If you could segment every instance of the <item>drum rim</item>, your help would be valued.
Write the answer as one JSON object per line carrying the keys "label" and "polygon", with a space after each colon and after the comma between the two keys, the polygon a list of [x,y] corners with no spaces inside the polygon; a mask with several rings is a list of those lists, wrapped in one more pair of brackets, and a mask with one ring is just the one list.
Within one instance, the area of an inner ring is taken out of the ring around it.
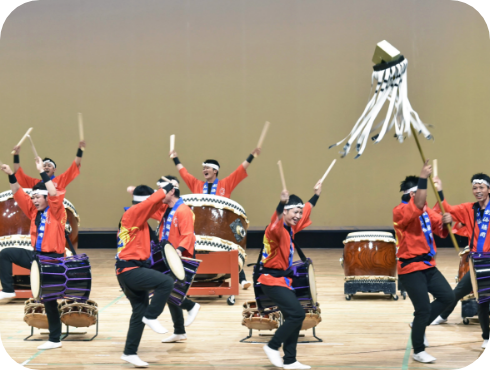
{"label": "drum rim", "polygon": [[[31,265],[30,283],[31,285],[31,292],[35,300],[39,300],[40,296],[41,289],[41,285],[40,272],[41,272],[38,260],[34,259]],[[33,275],[35,278],[37,275],[37,281],[33,279]],[[37,295],[35,291],[35,290],[37,290]]]}
{"label": "drum rim", "polygon": [[396,243],[396,239],[394,238],[393,234],[389,232],[375,231],[364,231],[360,232],[355,232],[349,233],[344,241],[344,244],[354,241],[354,242],[365,241],[382,241],[390,243]]}
{"label": "drum rim", "polygon": [[[167,263],[175,277],[179,280],[183,281],[185,278],[185,271],[181,260],[174,247],[170,244],[166,244],[164,248],[165,257],[167,261]],[[180,262],[180,264],[177,263]]]}
{"label": "drum rim", "polygon": [[316,285],[316,278],[313,263],[308,264],[308,276],[310,287],[310,293],[312,297],[312,305],[316,307],[318,301]]}
{"label": "drum rim", "polygon": [[[220,207],[214,207],[217,208],[225,208],[227,202],[231,205],[230,210],[244,218],[247,224],[249,224],[248,218],[244,208],[237,202],[229,198],[224,197],[216,195],[208,194],[187,194],[181,196],[185,204],[189,206],[197,206],[192,203],[205,202],[201,198],[206,198],[206,202],[212,202],[214,197],[216,198],[216,202],[220,201],[226,203]],[[197,198],[194,200],[191,198]]]}

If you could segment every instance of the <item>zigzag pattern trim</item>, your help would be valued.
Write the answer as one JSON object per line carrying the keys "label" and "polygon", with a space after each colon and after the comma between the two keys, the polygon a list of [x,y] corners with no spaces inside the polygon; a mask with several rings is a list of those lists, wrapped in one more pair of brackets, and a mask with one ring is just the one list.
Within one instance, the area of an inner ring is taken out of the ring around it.
{"label": "zigzag pattern trim", "polygon": [[32,251],[33,249],[31,244],[31,240],[30,235],[26,235],[16,234],[17,235],[5,236],[0,237],[0,250],[4,249],[5,248],[20,248],[30,250]]}
{"label": "zigzag pattern trim", "polygon": [[215,208],[222,209],[226,209],[231,211],[238,215],[243,217],[248,225],[249,223],[248,219],[243,207],[236,202],[224,197],[214,195],[202,194],[188,194],[181,197],[186,205],[192,207],[196,207],[209,206]]}

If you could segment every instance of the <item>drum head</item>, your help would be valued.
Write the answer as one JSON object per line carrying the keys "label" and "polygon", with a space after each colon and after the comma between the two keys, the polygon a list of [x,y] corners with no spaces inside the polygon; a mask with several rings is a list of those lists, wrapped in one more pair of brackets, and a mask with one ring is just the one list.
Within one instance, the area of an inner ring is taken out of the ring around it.
{"label": "drum head", "polygon": [[184,280],[185,278],[185,272],[182,261],[174,248],[171,244],[166,244],[164,248],[165,256],[168,264],[172,272],[178,280]]}
{"label": "drum head", "polygon": [[476,277],[475,269],[474,264],[473,256],[470,256],[469,262],[470,266],[470,273],[473,290],[473,293],[477,302],[479,302],[478,283]]}
{"label": "drum head", "polygon": [[313,264],[309,264],[308,269],[308,273],[310,289],[311,294],[313,302],[313,305],[316,306],[318,301],[317,296],[316,284],[315,275]]}
{"label": "drum head", "polygon": [[34,298],[34,299],[38,300],[40,296],[40,271],[39,264],[37,260],[32,261],[30,278],[31,286],[31,291]]}

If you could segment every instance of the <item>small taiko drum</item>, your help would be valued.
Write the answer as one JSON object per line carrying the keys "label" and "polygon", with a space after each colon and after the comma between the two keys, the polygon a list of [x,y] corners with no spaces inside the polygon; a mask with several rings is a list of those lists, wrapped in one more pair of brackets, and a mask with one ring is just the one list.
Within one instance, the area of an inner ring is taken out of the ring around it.
{"label": "small taiko drum", "polygon": [[60,317],[61,321],[66,325],[74,327],[89,327],[96,324],[97,320],[98,310],[98,306],[96,302],[92,300],[88,300],[84,302],[75,300],[63,300],[59,305]]}
{"label": "small taiko drum", "polygon": [[304,307],[305,311],[305,318],[303,322],[301,330],[307,330],[313,328],[315,328],[322,320],[321,315],[321,311],[319,307],[319,303],[317,303],[317,307]]}
{"label": "small taiko drum", "polygon": [[375,293],[382,292],[385,294],[390,294],[395,300],[399,299],[396,295],[397,265],[396,250],[396,242],[391,233],[385,232],[350,232],[344,242],[344,251],[342,260],[345,276],[344,292],[348,301],[352,296],[358,292],[369,293]]}
{"label": "small taiko drum", "polygon": [[270,330],[277,329],[280,324],[281,315],[277,307],[272,307],[265,310],[261,312],[258,309],[256,301],[248,301],[243,304],[244,309],[242,315],[242,325],[252,330]]}
{"label": "small taiko drum", "polygon": [[[190,194],[182,196],[183,202],[191,208],[195,216],[195,221],[194,226],[196,237],[196,241],[195,248],[196,252],[217,252],[238,250],[239,258],[238,262],[240,271],[242,269],[246,259],[246,239],[249,222],[244,209],[241,205],[230,199],[220,196],[205,194]],[[228,274],[220,276],[207,274],[198,274],[195,280],[209,280],[230,278]]]}
{"label": "small taiko drum", "polygon": [[34,327],[40,329],[49,329],[49,326],[44,304],[31,298],[25,302],[24,311],[25,317],[24,315],[24,320],[29,326]]}

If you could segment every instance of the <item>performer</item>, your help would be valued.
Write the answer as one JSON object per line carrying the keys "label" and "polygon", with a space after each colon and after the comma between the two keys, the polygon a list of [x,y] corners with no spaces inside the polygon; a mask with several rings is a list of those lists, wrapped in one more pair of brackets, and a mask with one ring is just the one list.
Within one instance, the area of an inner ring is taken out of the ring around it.
{"label": "performer", "polygon": [[[86,146],[85,141],[80,141],[75,159],[67,171],[58,176],[54,176],[57,168],[56,163],[51,158],[43,158],[44,170],[56,188],[56,189],[63,190],[79,175],[82,157],[84,149]],[[14,168],[16,177],[20,186],[26,188],[31,188],[40,181],[27,175],[26,175],[20,165],[20,159],[19,155],[20,151],[20,146],[16,146],[12,149],[15,151],[14,158]]]}
{"label": "performer", "polygon": [[[155,270],[150,269],[149,260],[151,254],[150,239],[150,230],[147,221],[157,210],[168,193],[173,190],[172,184],[167,183],[163,188],[155,192],[152,188],[142,185],[135,187],[133,194],[133,206],[126,208],[119,225],[118,236],[118,245],[116,259],[116,272],[119,283],[132,306],[132,314],[124,351],[121,359],[139,367],[145,367],[149,365],[138,357],[137,352],[145,324],[157,333],[163,334],[168,331],[156,320],[162,312],[173,288],[173,282],[172,278]],[[149,294],[152,289],[155,293],[149,305]]]}
{"label": "performer", "polygon": [[[206,194],[217,195],[230,198],[232,192],[240,182],[244,180],[248,175],[246,171],[253,159],[261,153],[261,148],[257,146],[244,162],[239,165],[237,169],[228,176],[223,179],[219,180],[218,177],[220,166],[218,161],[213,159],[206,160],[203,164],[203,174],[205,181],[198,180],[188,172],[186,168],[181,163],[175,150],[170,151],[169,155],[173,160],[182,178],[192,192],[196,194]],[[248,289],[252,283],[246,280],[246,276],[243,268],[239,275],[239,278],[242,289]]]}
{"label": "performer", "polygon": [[[157,230],[158,239],[160,243],[167,242],[173,246],[181,257],[194,258],[195,254],[194,246],[196,239],[194,233],[194,215],[190,207],[184,204],[180,196],[179,182],[177,178],[173,176],[166,176],[166,178],[172,182],[173,190],[168,193],[163,201],[164,205],[160,209],[160,223]],[[161,341],[165,343],[169,343],[186,340],[186,332],[184,326],[190,326],[195,319],[200,309],[200,305],[186,298],[179,307],[169,303],[169,308],[174,326],[174,334],[168,338]],[[168,183],[159,178],[157,184],[160,188]],[[188,310],[188,317],[184,324],[183,309]]]}
{"label": "performer", "polygon": [[[36,254],[56,258],[64,257],[65,248],[65,225],[67,217],[63,203],[64,191],[57,190],[44,169],[42,160],[38,157],[36,161],[36,166],[40,173],[42,181],[33,186],[33,191],[30,196],[26,194],[17,181],[16,177],[8,165],[1,165],[2,171],[8,174],[11,189],[15,200],[24,213],[31,221],[30,231],[33,250],[29,250],[18,248],[5,248],[0,253],[0,278],[3,290],[0,294],[0,300],[15,298],[12,273],[12,264],[14,263],[29,270]],[[58,304],[56,300],[44,301],[49,327],[49,341],[37,347],[41,350],[53,349],[62,347],[60,340],[62,326],[58,309]]]}
{"label": "performer", "polygon": [[[442,216],[426,206],[427,188],[427,180],[432,172],[432,166],[426,161],[419,177],[409,176],[401,183],[400,190],[404,192],[401,203],[393,209],[393,219],[398,245],[398,272],[399,278],[410,298],[415,309],[411,335],[414,352],[413,356],[414,360],[425,363],[433,362],[437,359],[425,352],[426,343],[424,337],[426,327],[454,300],[454,295],[448,282],[436,267],[435,255],[437,250],[433,236],[433,232],[444,238],[448,235],[447,228],[443,225],[452,223],[451,215],[447,213]],[[431,304],[428,293],[432,294],[434,299]]]}
{"label": "performer", "polygon": [[[285,319],[284,323],[279,327],[270,341],[263,348],[270,361],[274,366],[286,369],[310,369],[310,366],[301,364],[296,358],[296,350],[299,333],[305,316],[305,312],[292,289],[292,279],[287,277],[293,262],[294,248],[294,235],[311,224],[310,215],[312,209],[316,204],[321,192],[321,180],[315,186],[315,193],[308,203],[304,204],[298,196],[289,194],[285,189],[281,194],[280,202],[266,229],[264,237],[264,244],[261,261],[262,266],[262,274],[258,277],[258,281],[261,285],[264,293],[277,304]],[[280,355],[279,349],[282,344],[284,352],[284,360]]]}
{"label": "performer", "polygon": [[[490,176],[479,172],[471,177],[473,195],[475,196],[476,202],[474,203],[469,202],[454,206],[451,206],[444,198],[441,179],[437,177],[434,180],[438,189],[445,210],[451,214],[456,222],[461,223],[461,228],[457,233],[462,233],[469,237],[470,252],[475,253],[490,252],[490,240],[487,236],[490,217]],[[455,299],[432,323],[432,325],[438,325],[446,322],[449,316],[453,311],[459,300],[468,295],[473,291],[470,273],[468,272],[459,282],[454,291]],[[486,348],[489,340],[489,316],[490,302],[486,302],[478,305],[478,315],[482,331],[483,343],[481,348]],[[436,206],[435,210],[440,210]]]}

